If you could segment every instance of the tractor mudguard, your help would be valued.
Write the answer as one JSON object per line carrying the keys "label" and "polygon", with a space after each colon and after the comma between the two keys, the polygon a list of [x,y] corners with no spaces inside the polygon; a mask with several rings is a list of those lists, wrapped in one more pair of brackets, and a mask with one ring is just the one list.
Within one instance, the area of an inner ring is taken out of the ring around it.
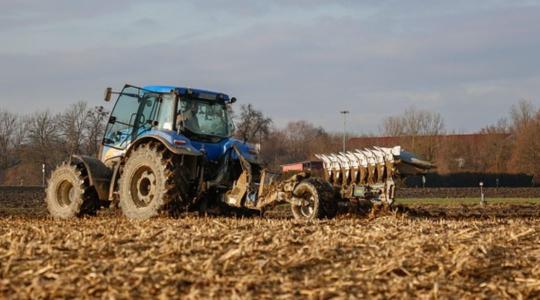
{"label": "tractor mudguard", "polygon": [[71,163],[75,164],[82,163],[86,169],[88,173],[89,182],[89,186],[93,186],[96,190],[98,194],[99,200],[107,200],[109,195],[109,189],[110,183],[112,176],[112,170],[107,167],[103,162],[95,158],[89,156],[79,155],[72,155],[70,159]]}
{"label": "tractor mudguard", "polygon": [[[168,135],[165,138],[163,133],[159,134],[146,134],[140,137],[136,140],[128,147],[127,152],[128,153],[133,149],[135,149],[138,145],[152,141],[157,141],[163,144],[168,150],[177,155],[185,155],[198,156],[202,155],[202,153],[189,144],[185,138],[181,139],[173,140],[173,137]],[[180,144],[175,144],[176,141]]]}

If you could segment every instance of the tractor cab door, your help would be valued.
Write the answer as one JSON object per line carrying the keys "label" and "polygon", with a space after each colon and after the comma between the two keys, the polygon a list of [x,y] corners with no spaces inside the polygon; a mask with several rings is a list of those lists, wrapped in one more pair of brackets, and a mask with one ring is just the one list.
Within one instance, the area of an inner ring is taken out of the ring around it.
{"label": "tractor cab door", "polygon": [[126,85],[120,94],[112,112],[104,134],[103,146],[107,147],[122,150],[128,147],[130,143],[143,133],[151,129],[157,123],[159,106],[161,102],[161,94],[153,92],[136,87]]}

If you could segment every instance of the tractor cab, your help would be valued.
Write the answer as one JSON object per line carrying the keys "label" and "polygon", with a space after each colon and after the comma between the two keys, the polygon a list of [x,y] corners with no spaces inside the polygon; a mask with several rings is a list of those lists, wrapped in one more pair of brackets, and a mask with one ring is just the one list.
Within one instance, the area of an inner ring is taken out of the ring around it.
{"label": "tractor cab", "polygon": [[[127,85],[120,92],[104,134],[102,159],[107,160],[107,158],[121,156],[130,145],[139,138],[146,135],[156,135],[166,138],[173,148],[175,143],[185,142],[185,147],[192,147],[194,151],[204,151],[211,160],[217,160],[224,152],[234,130],[231,114],[230,104],[237,100],[221,93],[169,86],[148,86],[143,88]],[[107,90],[109,94],[105,97],[110,99],[111,91]]]}

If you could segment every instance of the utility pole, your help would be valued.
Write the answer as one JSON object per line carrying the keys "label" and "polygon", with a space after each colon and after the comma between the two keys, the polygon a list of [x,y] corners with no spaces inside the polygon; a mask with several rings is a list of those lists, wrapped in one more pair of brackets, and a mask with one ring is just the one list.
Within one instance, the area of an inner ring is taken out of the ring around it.
{"label": "utility pole", "polygon": [[345,110],[339,112],[343,115],[343,148],[343,152],[347,151],[346,150],[346,115],[349,114],[349,111]]}

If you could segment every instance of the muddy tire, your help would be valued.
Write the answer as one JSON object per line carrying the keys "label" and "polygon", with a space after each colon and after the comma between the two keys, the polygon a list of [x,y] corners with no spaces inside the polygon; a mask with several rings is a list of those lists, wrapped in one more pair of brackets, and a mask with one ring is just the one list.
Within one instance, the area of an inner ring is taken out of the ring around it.
{"label": "muddy tire", "polygon": [[334,191],[331,185],[322,179],[316,178],[310,178],[303,181],[296,186],[293,193],[296,197],[303,199],[309,203],[308,205],[291,205],[292,212],[295,219],[304,220],[310,220],[327,218],[331,218],[335,217],[338,208]]}
{"label": "muddy tire", "polygon": [[186,202],[182,198],[179,190],[175,181],[174,166],[174,158],[162,145],[155,143],[143,145],[134,150],[129,156],[123,168],[122,174],[119,183],[119,205],[125,216],[131,219],[147,219],[168,211],[173,207],[177,210],[181,203]]}
{"label": "muddy tire", "polygon": [[48,182],[45,201],[49,212],[51,216],[64,219],[83,216],[84,215],[94,215],[99,207],[99,201],[95,189],[89,186],[89,181],[86,169],[82,166],[78,166],[65,163],[56,168],[53,172]]}

